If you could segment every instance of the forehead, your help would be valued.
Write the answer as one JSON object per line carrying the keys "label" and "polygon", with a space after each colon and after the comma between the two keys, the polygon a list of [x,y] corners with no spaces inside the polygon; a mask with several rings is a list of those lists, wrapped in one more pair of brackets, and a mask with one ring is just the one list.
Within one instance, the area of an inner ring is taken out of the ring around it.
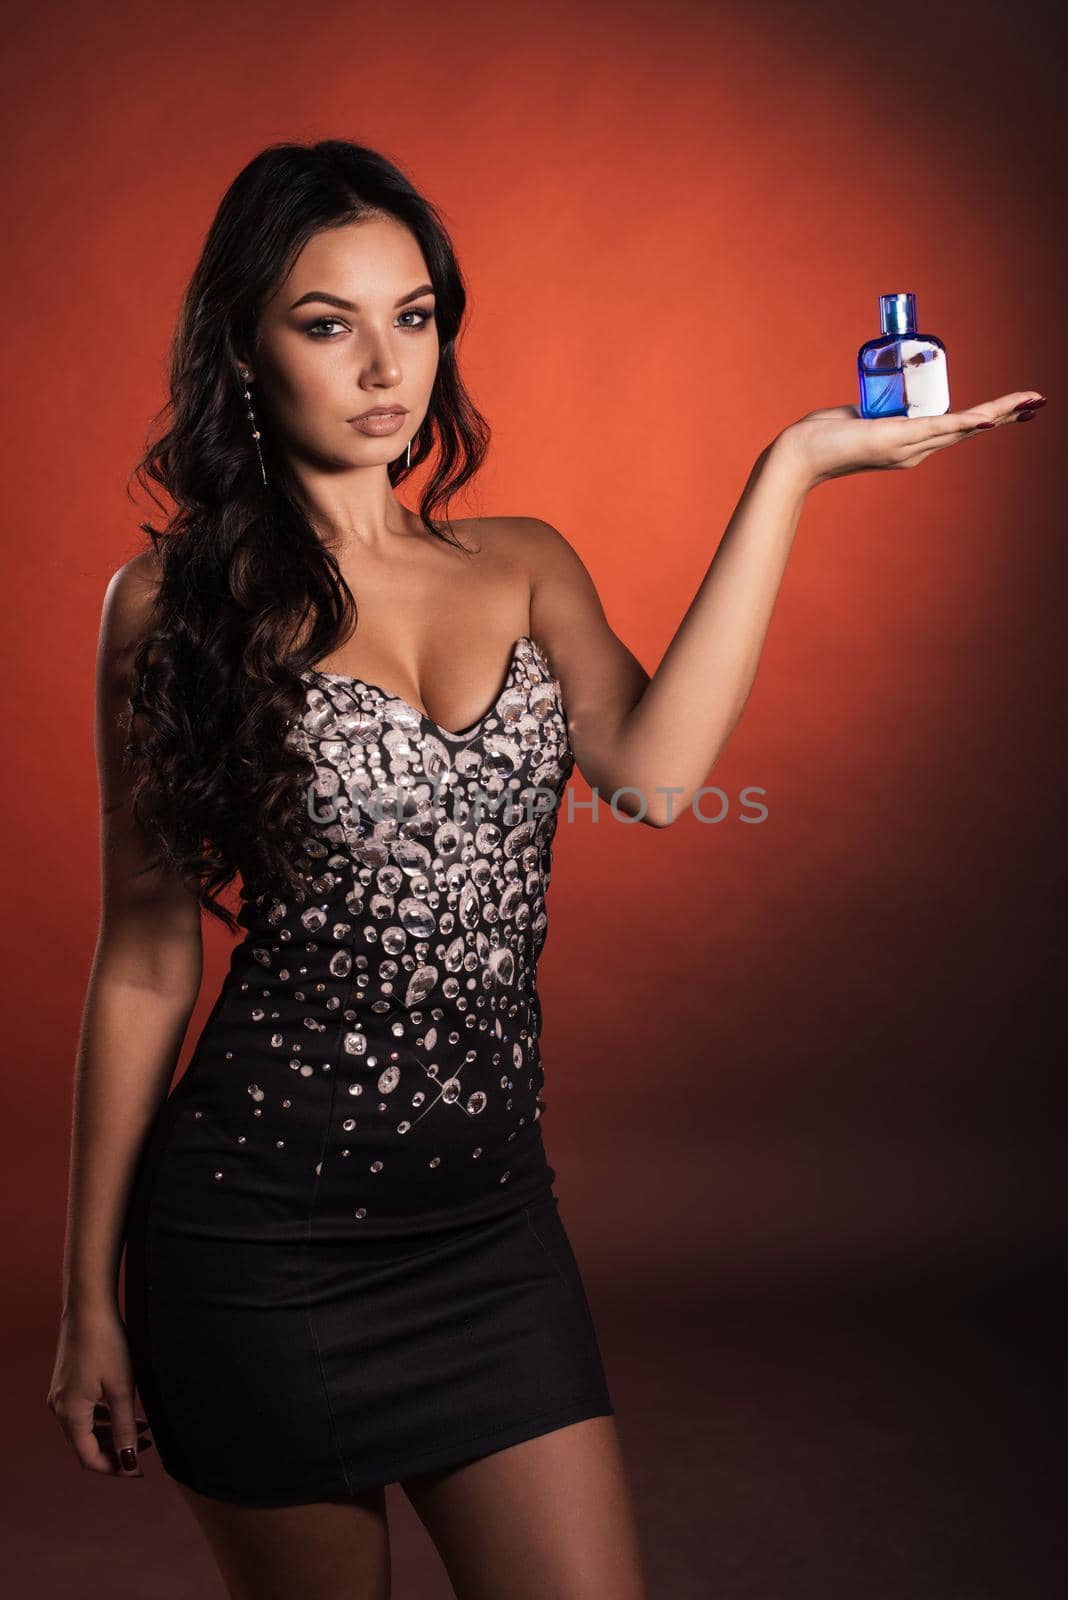
{"label": "forehead", "polygon": [[311,288],[320,288],[360,303],[378,298],[392,302],[398,293],[428,278],[428,269],[417,239],[405,225],[393,217],[375,217],[318,232],[302,248],[274,299],[289,301]]}

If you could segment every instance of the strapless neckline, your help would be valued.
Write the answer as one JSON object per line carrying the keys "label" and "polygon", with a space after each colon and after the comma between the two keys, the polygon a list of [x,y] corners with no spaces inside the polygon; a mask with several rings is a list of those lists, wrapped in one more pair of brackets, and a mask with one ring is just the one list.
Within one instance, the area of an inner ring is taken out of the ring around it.
{"label": "strapless neckline", "polygon": [[302,677],[309,681],[324,680],[354,687],[378,696],[384,700],[401,706],[410,711],[436,733],[450,739],[463,738],[479,728],[498,708],[511,687],[519,657],[521,645],[526,644],[538,648],[530,634],[519,636],[512,645],[503,685],[491,705],[475,720],[459,730],[449,730],[433,720],[426,711],[399,695],[386,690],[379,685],[351,674],[319,670],[315,668],[306,669]]}

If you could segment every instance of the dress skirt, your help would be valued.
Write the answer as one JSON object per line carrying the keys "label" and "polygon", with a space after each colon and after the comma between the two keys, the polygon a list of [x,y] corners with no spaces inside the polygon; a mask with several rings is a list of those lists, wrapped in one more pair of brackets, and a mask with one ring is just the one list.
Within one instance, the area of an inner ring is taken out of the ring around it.
{"label": "dress skirt", "polygon": [[170,1476],[209,1497],[263,1507],[344,1497],[427,1471],[453,1466],[588,1417],[614,1413],[584,1285],[552,1191],[521,1208],[417,1242],[382,1239],[273,1243],[188,1238],[134,1225],[128,1235],[125,1284],[126,1327],[138,1388],[162,1465]]}

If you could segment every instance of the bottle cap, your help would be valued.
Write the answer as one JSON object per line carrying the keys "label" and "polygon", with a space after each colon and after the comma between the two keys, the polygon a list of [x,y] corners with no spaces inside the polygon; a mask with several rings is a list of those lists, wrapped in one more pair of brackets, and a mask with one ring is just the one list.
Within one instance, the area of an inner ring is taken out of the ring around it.
{"label": "bottle cap", "polygon": [[879,307],[881,331],[889,335],[902,335],[916,332],[916,318],[915,297],[913,293],[901,292],[879,296]]}

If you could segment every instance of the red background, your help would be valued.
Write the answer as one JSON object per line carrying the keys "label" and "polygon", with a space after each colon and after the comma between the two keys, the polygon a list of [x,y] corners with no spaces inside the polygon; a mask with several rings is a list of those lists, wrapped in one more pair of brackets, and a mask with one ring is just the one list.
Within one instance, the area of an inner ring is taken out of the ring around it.
{"label": "red background", "polygon": [[[945,341],[954,409],[1031,387],[1050,397],[1035,423],[978,436],[908,472],[870,474],[820,485],[806,504],[751,699],[710,783],[765,788],[768,821],[647,829],[580,810],[559,826],[542,971],[548,1151],[618,1393],[666,1371],[622,1416],[649,1531],[651,1565],[673,1594],[738,1594],[715,1564],[689,1590],[672,1564],[710,1492],[724,1440],[684,1428],[695,1398],[663,1341],[712,1307],[772,1297],[788,1318],[826,1292],[911,1293],[953,1280],[1041,1279],[1063,1235],[1055,1093],[1062,1061],[1064,813],[1062,238],[1054,200],[1063,171],[1063,98],[1049,9],[982,3],[894,6],[892,17],[858,4],[408,4],[400,8],[276,4],[66,5],[44,0],[7,33],[4,300],[8,821],[6,970],[8,1280],[20,1290],[8,1361],[31,1405],[9,1448],[31,1450],[42,1501],[62,1487],[79,1506],[76,1540],[29,1561],[42,1594],[102,1593],[180,1548],[209,1594],[213,1575],[161,1488],[84,1479],[45,1411],[58,1305],[72,1064],[99,909],[92,663],[105,584],[143,541],[124,485],[163,394],[165,351],[181,293],[222,190],[256,150],[275,140],[347,137],[383,150],[442,208],[472,292],[461,363],[494,434],[489,463],[456,515],[536,514],[565,531],[591,569],[612,624],[652,673],[696,590],[757,454],[779,429],[813,407],[856,402],[855,351],[878,332],[877,294],[913,289],[921,328]],[[870,1596],[947,1595],[996,1558],[963,1535],[943,1590],[924,1553],[887,1541],[903,1564],[848,1575]],[[720,1533],[719,1555],[741,1573],[771,1516],[741,1496]],[[210,924],[205,985],[183,1062],[221,979],[231,942]],[[129,1531],[124,1495],[155,1504],[160,1523],[114,1566]],[[694,1503],[669,1536],[665,1495],[682,1470]],[[630,1371],[622,1328],[640,1303],[650,1328]],[[813,1517],[798,1515],[792,1537],[816,1561]],[[35,1506],[35,1474],[21,1464],[17,1493]]]}

